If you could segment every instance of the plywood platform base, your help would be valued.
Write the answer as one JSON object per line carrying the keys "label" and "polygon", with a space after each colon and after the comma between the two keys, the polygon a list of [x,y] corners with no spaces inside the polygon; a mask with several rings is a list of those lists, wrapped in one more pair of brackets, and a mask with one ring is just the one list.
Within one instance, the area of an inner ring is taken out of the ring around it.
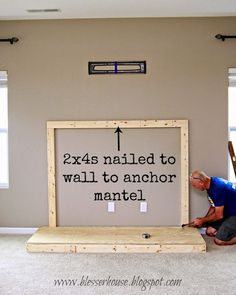
{"label": "plywood platform base", "polygon": [[[188,227],[183,228],[177,227],[42,227],[29,239],[26,246],[28,252],[49,252],[72,253],[181,253],[199,253],[206,252],[206,245],[204,240],[197,229]],[[143,233],[148,233],[152,236],[148,239],[144,239],[142,236]]]}

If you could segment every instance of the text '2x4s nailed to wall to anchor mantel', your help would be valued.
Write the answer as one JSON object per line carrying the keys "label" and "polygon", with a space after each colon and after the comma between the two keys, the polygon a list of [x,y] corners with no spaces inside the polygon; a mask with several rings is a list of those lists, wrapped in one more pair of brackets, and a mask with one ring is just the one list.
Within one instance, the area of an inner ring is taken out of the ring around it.
{"label": "text '2x4s nailed to wall to anchor mantel'", "polygon": [[[158,173],[158,169],[165,166],[174,166],[176,162],[176,157],[172,155],[166,155],[162,153],[157,156],[154,152],[145,155],[141,155],[134,153],[125,153],[121,155],[104,155],[100,156],[96,155],[91,155],[88,153],[81,155],[73,155],[69,153],[63,153],[63,166],[79,167],[78,173],[63,173],[62,175],[64,182],[68,184],[72,183],[85,184],[83,183],[93,184],[97,183],[110,184],[116,184],[120,182],[124,184],[144,184],[148,183],[153,184],[157,184],[173,183],[178,176],[174,173]],[[129,201],[127,200],[136,201],[142,201],[146,200],[143,194],[143,189],[140,187],[134,191],[130,192],[123,188],[118,192],[103,191],[95,192],[93,193],[94,201],[122,201],[120,200]],[[147,170],[145,172],[133,173],[121,173],[122,168],[127,166],[132,167],[145,166]],[[118,168],[117,173],[107,171],[107,167],[113,166]],[[99,165],[99,173],[90,168]],[[89,170],[86,170],[88,166]]]}

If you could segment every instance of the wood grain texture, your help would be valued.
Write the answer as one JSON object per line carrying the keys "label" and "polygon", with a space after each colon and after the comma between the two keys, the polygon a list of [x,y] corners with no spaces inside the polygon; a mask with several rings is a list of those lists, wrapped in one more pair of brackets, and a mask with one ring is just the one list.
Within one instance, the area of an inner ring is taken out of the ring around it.
{"label": "wood grain texture", "polygon": [[[206,245],[204,240],[197,229],[188,227],[183,228],[179,227],[54,227],[42,227],[27,241],[27,250],[30,252],[58,252],[73,253],[82,252],[89,253],[93,252],[110,253],[171,253],[186,253],[195,252],[200,253],[206,251]],[[142,238],[142,233],[148,232],[152,236],[148,239]]]}
{"label": "wood grain texture", "polygon": [[48,165],[48,195],[49,215],[49,226],[54,227],[56,226],[56,191],[55,170],[55,146],[54,129],[52,128],[48,128],[47,131],[47,145]]}

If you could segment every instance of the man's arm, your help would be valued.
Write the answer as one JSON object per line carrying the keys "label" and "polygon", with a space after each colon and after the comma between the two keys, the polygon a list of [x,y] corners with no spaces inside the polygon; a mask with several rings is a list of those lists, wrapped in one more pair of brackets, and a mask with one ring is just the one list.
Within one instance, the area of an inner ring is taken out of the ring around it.
{"label": "man's arm", "polygon": [[213,207],[214,209],[215,210],[211,209],[212,206],[211,206],[207,214],[205,217],[199,217],[193,220],[193,226],[200,227],[204,224],[210,222],[216,221],[223,218],[223,216],[224,206],[217,207]]}
{"label": "man's arm", "polygon": [[205,217],[210,215],[215,212],[215,207],[211,205],[209,208],[209,209],[206,215],[205,216]]}

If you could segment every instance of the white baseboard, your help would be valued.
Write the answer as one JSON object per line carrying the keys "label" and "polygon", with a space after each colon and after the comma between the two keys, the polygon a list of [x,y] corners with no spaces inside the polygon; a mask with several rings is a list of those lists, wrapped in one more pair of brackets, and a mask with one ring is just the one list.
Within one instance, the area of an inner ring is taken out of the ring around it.
{"label": "white baseboard", "polygon": [[38,228],[20,228],[16,227],[18,228],[10,227],[0,227],[0,234],[34,234]]}

